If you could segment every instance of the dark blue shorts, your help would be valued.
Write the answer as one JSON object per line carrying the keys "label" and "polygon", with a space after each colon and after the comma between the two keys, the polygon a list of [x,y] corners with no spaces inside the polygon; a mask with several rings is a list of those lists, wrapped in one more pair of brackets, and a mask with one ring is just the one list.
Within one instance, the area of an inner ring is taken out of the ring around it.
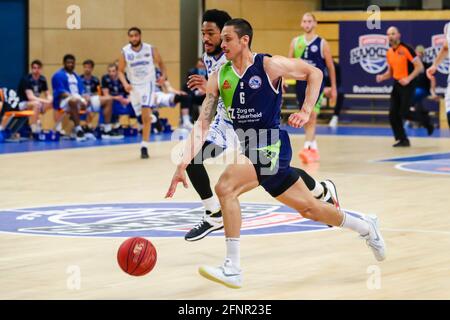
{"label": "dark blue shorts", "polygon": [[266,191],[274,197],[281,195],[299,179],[299,174],[290,167],[292,155],[292,150],[288,133],[286,131],[278,129],[272,129],[268,131],[259,130],[258,137],[251,137],[244,142],[243,148],[245,156],[250,159],[253,164],[256,171],[259,183]]}
{"label": "dark blue shorts", "polygon": [[119,101],[113,100],[113,115],[119,116],[122,115],[126,115],[135,116],[135,114],[131,104],[129,104],[125,106],[122,105]]}
{"label": "dark blue shorts", "polygon": [[[301,108],[305,99],[307,83],[306,81],[297,81],[296,84],[296,97],[299,105]],[[321,103],[322,103],[324,86],[324,82],[322,82],[320,93],[313,110],[314,111],[318,114],[320,113]]]}

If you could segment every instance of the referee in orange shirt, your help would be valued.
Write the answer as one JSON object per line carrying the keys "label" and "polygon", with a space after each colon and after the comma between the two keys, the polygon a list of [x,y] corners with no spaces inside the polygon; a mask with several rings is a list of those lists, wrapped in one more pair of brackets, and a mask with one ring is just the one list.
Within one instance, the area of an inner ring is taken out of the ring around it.
{"label": "referee in orange shirt", "polygon": [[[388,68],[386,72],[375,77],[378,83],[393,77],[395,79],[390,99],[390,105],[389,118],[396,142],[392,147],[409,147],[410,143],[403,126],[403,120],[408,119],[415,120],[413,114],[409,111],[412,105],[415,88],[415,79],[424,69],[423,65],[419,57],[416,56],[415,52],[412,48],[401,41],[401,35],[396,27],[392,26],[387,29],[387,35],[389,40],[390,48],[387,53]],[[428,127],[428,124],[423,125]]]}

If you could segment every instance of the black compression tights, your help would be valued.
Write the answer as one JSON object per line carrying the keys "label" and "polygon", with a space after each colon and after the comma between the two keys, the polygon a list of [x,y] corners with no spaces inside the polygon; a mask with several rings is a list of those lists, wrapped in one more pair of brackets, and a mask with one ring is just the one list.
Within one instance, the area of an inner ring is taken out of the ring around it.
{"label": "black compression tights", "polygon": [[186,171],[191,182],[194,188],[199,195],[202,200],[204,200],[212,197],[213,193],[210,184],[209,176],[203,163],[203,161],[207,159],[216,157],[222,153],[225,150],[219,146],[207,141],[203,145],[201,150],[186,168]]}

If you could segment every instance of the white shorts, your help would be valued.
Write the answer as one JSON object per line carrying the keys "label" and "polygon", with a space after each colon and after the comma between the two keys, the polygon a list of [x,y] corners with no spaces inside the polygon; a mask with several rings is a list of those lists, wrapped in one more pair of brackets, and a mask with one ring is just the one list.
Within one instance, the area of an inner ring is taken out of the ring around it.
{"label": "white shorts", "polygon": [[[18,107],[20,111],[28,110],[29,109],[29,105],[30,101],[21,101],[20,103],[19,101]],[[38,107],[39,112],[43,112],[44,103],[39,102],[39,109]]]}
{"label": "white shorts", "polygon": [[220,113],[217,113],[212,123],[206,139],[206,141],[213,143],[219,146],[224,149],[228,149],[227,148],[239,150],[240,144],[236,133],[235,132],[231,121],[224,119]]}
{"label": "white shorts", "polygon": [[155,98],[154,91],[155,93],[154,85],[151,81],[150,83],[139,85],[132,84],[133,89],[130,93],[130,98],[132,106],[135,112],[136,116],[140,116],[142,112],[142,108],[144,107],[150,108],[155,106]]}
{"label": "white shorts", "polygon": [[60,101],[60,105],[59,106],[61,110],[68,111],[69,109],[69,100],[73,99],[77,99],[79,101],[78,105],[78,109],[80,109],[80,103],[82,103],[86,104],[86,100],[78,94],[74,94],[68,96],[64,99]]}
{"label": "white shorts", "polygon": [[101,111],[101,103],[100,98],[98,95],[94,95],[90,97],[90,104],[87,109],[88,113],[89,112],[97,113]]}

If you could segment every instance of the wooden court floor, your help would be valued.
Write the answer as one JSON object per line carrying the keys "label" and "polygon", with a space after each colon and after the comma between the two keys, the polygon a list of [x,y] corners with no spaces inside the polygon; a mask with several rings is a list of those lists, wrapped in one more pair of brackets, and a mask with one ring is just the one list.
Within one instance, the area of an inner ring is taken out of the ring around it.
{"label": "wooden court floor", "polygon": [[[0,233],[0,299],[450,299],[450,176],[399,171],[392,162],[371,162],[383,158],[450,151],[450,139],[412,138],[413,148],[397,150],[391,147],[392,139],[387,137],[319,136],[322,162],[305,168],[318,179],[332,178],[337,185],[342,207],[359,212],[378,215],[387,245],[387,260],[378,264],[371,252],[355,233],[338,229],[316,232],[241,237],[242,267],[244,271],[244,288],[232,290],[208,281],[198,275],[197,268],[200,264],[221,264],[225,251],[223,237],[212,237],[190,244],[182,238],[151,238],[158,251],[158,264],[151,273],[143,277],[131,277],[121,271],[116,262],[116,250],[124,238],[59,237]],[[159,142],[152,144],[150,161],[138,160],[138,145],[131,145],[0,155],[0,209],[37,207],[50,205],[168,201],[163,198],[174,168],[169,159],[174,142]],[[277,203],[259,188],[241,197],[243,202]],[[184,189],[180,186],[174,201],[198,201],[193,188]],[[208,167],[213,184],[218,179],[223,166],[212,163]],[[292,136],[293,148],[298,151],[303,142],[303,136]],[[78,270],[77,286],[70,286],[73,266]],[[296,156],[293,165],[301,166]]]}

